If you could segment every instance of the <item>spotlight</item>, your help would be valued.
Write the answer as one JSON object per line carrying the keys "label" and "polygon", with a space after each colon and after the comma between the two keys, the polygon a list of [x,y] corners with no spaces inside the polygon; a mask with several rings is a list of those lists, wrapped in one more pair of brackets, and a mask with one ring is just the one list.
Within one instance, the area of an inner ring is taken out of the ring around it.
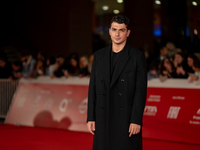
{"label": "spotlight", "polygon": [[106,11],[110,8],[106,5],[105,5],[101,8],[105,11]]}
{"label": "spotlight", "polygon": [[115,14],[119,14],[121,12],[118,10],[113,10],[114,15]]}
{"label": "spotlight", "polygon": [[118,3],[123,3],[123,0],[117,0]]}
{"label": "spotlight", "polygon": [[194,29],[194,34],[197,35],[198,33],[197,29]]}
{"label": "spotlight", "polygon": [[161,3],[161,1],[159,0],[155,0],[155,3],[158,5],[162,4]]}
{"label": "spotlight", "polygon": [[197,6],[197,2],[196,1],[192,1],[192,5],[195,6]]}

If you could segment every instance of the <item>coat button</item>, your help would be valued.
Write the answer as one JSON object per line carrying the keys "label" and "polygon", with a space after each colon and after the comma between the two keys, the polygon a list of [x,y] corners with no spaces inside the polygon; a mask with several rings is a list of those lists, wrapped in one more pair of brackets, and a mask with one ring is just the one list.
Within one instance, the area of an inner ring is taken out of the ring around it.
{"label": "coat button", "polygon": [[122,109],[122,107],[119,107],[119,109]]}
{"label": "coat button", "polygon": [[101,94],[101,96],[105,96],[105,94]]}
{"label": "coat button", "polygon": [[100,107],[101,110],[103,110],[103,107]]}
{"label": "coat button", "polygon": [[100,83],[103,83],[103,80],[100,80]]}
{"label": "coat button", "polygon": [[121,78],[121,82],[124,82],[126,80],[122,79]]}
{"label": "coat button", "polygon": [[119,94],[118,92],[119,96],[122,96],[122,93],[119,92]]}

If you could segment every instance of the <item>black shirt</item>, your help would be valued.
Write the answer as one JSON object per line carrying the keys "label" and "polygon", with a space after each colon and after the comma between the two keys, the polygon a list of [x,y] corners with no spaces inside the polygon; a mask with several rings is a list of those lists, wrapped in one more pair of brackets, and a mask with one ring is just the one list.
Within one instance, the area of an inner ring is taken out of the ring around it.
{"label": "black shirt", "polygon": [[111,50],[111,79],[113,74],[118,58],[120,57],[122,50],[119,52],[118,53],[114,52]]}

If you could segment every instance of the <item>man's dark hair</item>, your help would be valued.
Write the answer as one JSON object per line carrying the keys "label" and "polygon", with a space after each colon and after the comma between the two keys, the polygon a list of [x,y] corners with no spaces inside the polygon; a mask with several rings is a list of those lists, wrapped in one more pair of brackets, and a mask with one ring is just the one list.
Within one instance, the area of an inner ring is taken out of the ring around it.
{"label": "man's dark hair", "polygon": [[115,22],[119,24],[123,24],[124,23],[129,31],[129,19],[126,17],[121,15],[117,15],[115,16],[111,19],[111,25],[114,21]]}

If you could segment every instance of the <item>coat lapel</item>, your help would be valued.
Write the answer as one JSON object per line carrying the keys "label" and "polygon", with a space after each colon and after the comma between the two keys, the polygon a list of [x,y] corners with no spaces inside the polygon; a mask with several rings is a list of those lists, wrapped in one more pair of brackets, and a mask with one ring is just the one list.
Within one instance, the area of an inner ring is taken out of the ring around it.
{"label": "coat lapel", "polygon": [[104,76],[107,87],[108,89],[110,86],[110,55],[111,51],[110,53],[111,49],[111,44],[110,47],[109,45],[105,51],[104,55],[102,57],[102,64],[103,76]]}
{"label": "coat lapel", "polygon": [[130,56],[129,55],[129,46],[130,45],[126,44],[123,50],[121,55],[118,59],[114,70],[110,85],[110,89],[115,82],[119,76],[121,72],[126,64]]}

